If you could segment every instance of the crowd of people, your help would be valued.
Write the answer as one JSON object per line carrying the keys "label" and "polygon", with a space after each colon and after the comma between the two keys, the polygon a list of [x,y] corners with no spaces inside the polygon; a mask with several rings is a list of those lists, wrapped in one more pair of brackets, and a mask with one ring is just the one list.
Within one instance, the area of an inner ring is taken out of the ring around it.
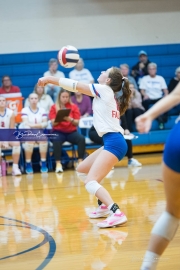
{"label": "crowd of people", "polygon": [[[80,118],[85,117],[92,116],[92,98],[79,92],[72,94],[59,86],[48,84],[43,87],[36,84],[33,91],[25,101],[21,113],[21,123],[19,128],[44,129],[48,127],[52,128],[54,132],[58,134],[58,140],[52,142],[53,151],[55,160],[55,173],[63,173],[62,158],[62,146],[65,141],[77,145],[78,159],[78,164],[85,158],[85,137],[79,131],[78,127]],[[125,135],[129,135],[134,129],[134,122],[135,118],[147,111],[150,107],[161,99],[173,90],[180,80],[180,66],[175,71],[175,77],[172,78],[168,86],[162,76],[158,75],[157,64],[150,61],[145,51],[140,51],[138,55],[139,60],[131,69],[127,63],[118,65],[122,75],[129,80],[130,85],[131,95],[129,105],[125,113],[120,119],[119,124],[123,127]],[[6,108],[8,98],[14,98],[23,96],[19,88],[13,85],[11,78],[7,75],[2,76],[2,85],[0,88],[0,128],[15,128],[16,124],[12,108]],[[76,66],[69,74],[69,78],[87,84],[93,84],[95,81],[90,71],[84,67],[84,62],[81,57]],[[20,145],[16,142],[1,142],[0,149],[7,148],[11,146],[13,150],[13,174],[17,175],[21,174],[18,164],[20,153]],[[33,174],[32,159],[32,154],[35,142],[25,142],[23,146],[26,164],[26,174]],[[49,62],[49,69],[42,75],[45,77],[52,76],[56,78],[65,78],[64,73],[58,70],[58,61],[52,57]],[[48,142],[38,142],[40,157],[41,173],[48,172],[46,161]],[[126,140],[128,147],[127,155],[128,159],[128,166],[141,166],[140,162],[133,158],[132,147],[132,140]],[[96,144],[103,145],[102,139],[97,133],[93,125],[89,132],[90,139]],[[69,116],[64,117],[63,121],[56,123],[55,120],[57,112],[62,109],[70,109]],[[168,113],[164,113],[157,118],[159,125],[159,129],[163,129],[168,119]],[[176,113],[180,113],[179,106],[176,106]],[[121,91],[116,94],[116,98],[122,94]]]}

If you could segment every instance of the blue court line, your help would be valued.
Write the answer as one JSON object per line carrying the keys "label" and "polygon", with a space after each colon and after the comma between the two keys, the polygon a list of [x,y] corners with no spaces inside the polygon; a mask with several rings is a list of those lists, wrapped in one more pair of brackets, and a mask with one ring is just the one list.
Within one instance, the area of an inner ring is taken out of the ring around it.
{"label": "blue court line", "polygon": [[2,218],[10,221],[14,221],[22,224],[26,226],[19,225],[7,224],[0,224],[0,225],[9,226],[14,226],[27,228],[38,231],[44,235],[44,237],[43,241],[39,244],[31,248],[18,253],[1,258],[0,259],[1,260],[20,255],[31,251],[36,249],[40,247],[48,242],[49,244],[49,251],[46,257],[42,263],[36,268],[36,270],[40,270],[44,268],[50,261],[53,257],[56,251],[56,244],[53,238],[49,233],[42,229],[36,226],[26,222],[10,218],[4,217],[5,216],[0,216],[0,218]]}

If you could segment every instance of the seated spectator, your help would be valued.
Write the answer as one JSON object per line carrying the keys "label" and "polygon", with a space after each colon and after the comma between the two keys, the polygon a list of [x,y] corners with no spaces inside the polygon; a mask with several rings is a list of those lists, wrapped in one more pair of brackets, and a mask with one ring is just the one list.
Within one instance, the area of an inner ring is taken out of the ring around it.
{"label": "seated spectator", "polygon": [[120,67],[121,72],[123,76],[128,78],[130,84],[133,84],[135,89],[139,89],[138,88],[137,84],[135,80],[132,76],[129,75],[129,66],[126,64],[121,64]]}
{"label": "seated spectator", "polygon": [[90,97],[79,92],[76,92],[71,98],[72,102],[77,105],[80,111],[81,117],[86,117],[92,114],[92,104],[91,99]]}
{"label": "seated spectator", "polygon": [[[51,107],[49,115],[49,119],[51,120],[54,134],[58,134],[58,136],[57,140],[53,140],[53,146],[54,156],[56,164],[56,167],[55,172],[58,173],[63,172],[63,170],[61,162],[62,144],[67,141],[78,146],[78,162],[81,162],[83,160],[85,152],[85,138],[77,131],[78,123],[79,125],[80,113],[78,108],[76,104],[71,103],[70,94],[70,92],[63,89],[61,89],[60,93],[59,91],[58,97],[55,104]],[[64,116],[64,121],[57,123],[55,121],[56,116],[57,112],[61,109],[71,109],[69,116],[65,117]]]}
{"label": "seated spectator", "polygon": [[[167,95],[168,93],[168,91],[166,83],[163,77],[158,75],[156,75],[157,71],[157,65],[154,63],[150,63],[148,66],[148,71],[149,75],[143,77],[141,81],[140,87],[139,87],[143,98],[143,102],[142,103],[146,111],[147,111],[150,105],[154,104],[162,98],[162,97]],[[166,113],[157,118],[157,119],[159,123],[159,128],[162,129],[164,128],[164,124],[167,120],[167,113]]]}
{"label": "seated spectator", "polygon": [[[53,59],[50,59],[49,64],[49,70],[45,72],[43,76],[45,77],[52,76],[56,77],[57,78],[63,78],[65,77],[64,73],[56,69],[58,69],[58,62],[55,58],[51,58]],[[45,93],[49,95],[50,95],[54,102],[56,101],[58,94],[60,90],[60,87],[58,86],[56,86],[52,84],[47,84],[45,87]]]}
{"label": "seated spectator", "polygon": [[177,85],[180,81],[180,67],[179,67],[175,70],[175,74],[176,76],[170,80],[170,82],[168,86],[168,89],[169,93],[172,92]]}
{"label": "seated spectator", "polygon": [[147,53],[144,51],[140,51],[139,54],[139,62],[134,66],[132,68],[131,74],[135,79],[139,86],[141,81],[141,80],[143,76],[148,75],[148,68],[147,70],[148,65],[150,62],[148,58]]}
{"label": "seated spectator", "polygon": [[[177,85],[180,81],[180,67],[178,67],[175,72],[175,74],[176,76],[170,80],[170,82],[168,86],[168,89],[169,93],[172,92]],[[180,104],[171,109],[168,113],[170,115],[176,115],[180,114]]]}
{"label": "seated spectator", "polygon": [[74,69],[75,70],[72,70],[69,74],[69,78],[75,80],[85,83],[91,84],[94,83],[94,79],[91,73],[88,69],[84,68],[84,62],[82,58],[80,58]]}
{"label": "seated spectator", "polygon": [[[36,84],[34,89],[34,93],[36,93],[38,97],[38,107],[44,108],[46,113],[49,114],[50,109],[51,107],[54,103],[51,97],[48,95],[44,93],[44,87],[39,86]],[[29,100],[29,99],[28,97],[25,101],[25,103],[24,107],[28,107],[30,105]]]}
{"label": "seated spectator", "polygon": [[17,86],[12,85],[12,82],[10,76],[6,75],[2,77],[2,87],[0,89],[0,95],[6,97],[6,98],[11,97],[21,97],[22,95],[20,91],[20,88]]}
{"label": "seated spectator", "polygon": [[140,115],[144,113],[145,110],[143,106],[142,105],[142,99],[141,95],[138,90],[135,89],[133,84],[130,84],[129,87],[132,92],[128,109],[126,110],[125,114],[127,121],[127,128],[131,133],[133,130],[134,119]]}
{"label": "seated spectator", "polygon": [[[126,141],[128,148],[126,155],[128,158],[128,167],[135,167],[142,166],[142,164],[137,160],[133,158],[132,149],[132,141],[130,140],[126,140]],[[96,130],[95,130],[94,126],[92,126],[89,131],[89,138],[95,143],[99,145],[103,145],[103,138],[98,135]],[[130,132],[127,127],[127,123],[125,115],[121,116],[121,126],[123,127],[124,131],[124,135],[129,135],[130,133]]]}
{"label": "seated spectator", "polygon": [[[13,112],[13,111],[8,108],[6,108],[6,101],[5,97],[0,96],[0,129],[15,129],[15,116]],[[0,145],[0,160],[1,158],[1,149],[6,149],[10,147],[12,147],[12,157],[13,161],[12,170],[12,175],[17,176],[17,175],[21,175],[21,171],[20,171],[18,166],[20,154],[20,143],[17,141],[10,141],[2,142],[1,140]],[[0,168],[0,175],[1,177],[1,169],[1,165]]]}
{"label": "seated spectator", "polygon": [[[29,95],[29,107],[27,107],[23,108],[21,112],[22,116],[22,121],[21,128],[30,129],[42,129],[46,128],[47,124],[47,115],[44,109],[45,108],[38,107],[38,95],[34,93],[33,93]],[[32,174],[33,172],[31,161],[34,145],[35,143],[39,144],[39,149],[41,160],[41,173],[45,173],[49,171],[46,165],[46,161],[47,149],[48,145],[47,141],[26,141],[25,144],[24,148],[26,161],[26,173],[28,174]]]}

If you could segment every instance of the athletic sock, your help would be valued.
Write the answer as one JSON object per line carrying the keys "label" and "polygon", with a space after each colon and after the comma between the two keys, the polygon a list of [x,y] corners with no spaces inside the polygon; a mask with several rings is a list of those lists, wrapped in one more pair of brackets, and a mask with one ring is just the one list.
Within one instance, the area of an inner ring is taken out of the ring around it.
{"label": "athletic sock", "polygon": [[119,206],[115,203],[113,203],[109,205],[108,208],[112,213],[121,213]]}
{"label": "athletic sock", "polygon": [[158,262],[158,261],[160,257],[159,255],[155,253],[150,251],[146,251],[143,261],[143,263],[141,267],[141,270],[155,270],[157,266]]}

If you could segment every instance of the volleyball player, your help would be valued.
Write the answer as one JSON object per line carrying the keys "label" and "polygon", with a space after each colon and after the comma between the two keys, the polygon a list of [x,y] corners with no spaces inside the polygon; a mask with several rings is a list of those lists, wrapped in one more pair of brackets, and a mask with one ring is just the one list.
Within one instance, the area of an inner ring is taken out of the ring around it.
{"label": "volleyball player", "polygon": [[[148,249],[145,255],[141,270],[155,270],[157,266],[158,261],[160,257],[168,245],[175,235],[179,225],[180,217],[180,121],[175,125],[170,133],[166,143],[164,152],[162,172],[166,198],[166,208],[154,226],[151,233],[152,233],[149,244]],[[136,118],[136,122],[137,128],[140,132],[148,132],[150,129],[152,121],[158,116],[163,113],[169,110],[180,103],[180,82],[174,90],[167,96],[162,99],[158,102],[150,109],[142,115]]]}
{"label": "volleyball player", "polygon": [[[98,199],[98,203],[99,205],[96,212],[90,214],[90,217],[96,218],[105,216],[110,214],[107,219],[97,224],[97,226],[104,228],[126,223],[127,219],[124,213],[120,210],[118,205],[113,200],[107,190],[99,184],[101,181],[109,172],[116,163],[124,157],[127,151],[127,145],[123,136],[124,131],[123,130],[119,123],[120,113],[123,114],[127,108],[131,93],[128,80],[124,78],[118,68],[113,67],[101,73],[98,79],[99,84],[86,84],[70,79],[63,78],[59,79],[52,77],[44,77],[39,79],[39,85],[43,86],[49,83],[59,85],[63,88],[72,92],[79,92],[94,97],[93,102],[93,122],[99,136],[103,137],[104,146],[94,152],[78,165],[77,171],[83,180],[84,178],[85,189],[91,194],[95,195]],[[122,91],[122,94],[117,101],[115,97],[115,92]]]}
{"label": "volleyball player", "polygon": [[[6,100],[4,97],[0,96],[0,129],[14,129],[15,127],[15,116],[13,112],[13,111],[8,108],[6,108]],[[13,161],[12,170],[12,175],[17,176],[17,175],[21,175],[21,171],[20,171],[18,166],[20,154],[20,143],[17,141],[12,142],[14,141],[9,142],[8,141],[4,142],[0,142],[0,160],[1,158],[1,148],[8,149],[11,145],[12,149],[12,157]],[[0,168],[0,175],[1,173],[1,166]]]}
{"label": "volleyball player", "polygon": [[[29,95],[29,107],[22,108],[21,115],[23,123],[23,128],[32,129],[42,129],[46,128],[47,124],[47,115],[44,108],[38,107],[38,95],[35,93],[33,93]],[[33,173],[33,169],[31,163],[31,159],[35,141],[26,141],[24,147],[26,159],[26,172],[27,174],[31,174]],[[48,172],[48,169],[46,165],[46,161],[47,149],[48,145],[47,141],[37,141],[36,143],[40,144],[39,145],[39,150],[41,158],[41,172],[44,173]]]}

